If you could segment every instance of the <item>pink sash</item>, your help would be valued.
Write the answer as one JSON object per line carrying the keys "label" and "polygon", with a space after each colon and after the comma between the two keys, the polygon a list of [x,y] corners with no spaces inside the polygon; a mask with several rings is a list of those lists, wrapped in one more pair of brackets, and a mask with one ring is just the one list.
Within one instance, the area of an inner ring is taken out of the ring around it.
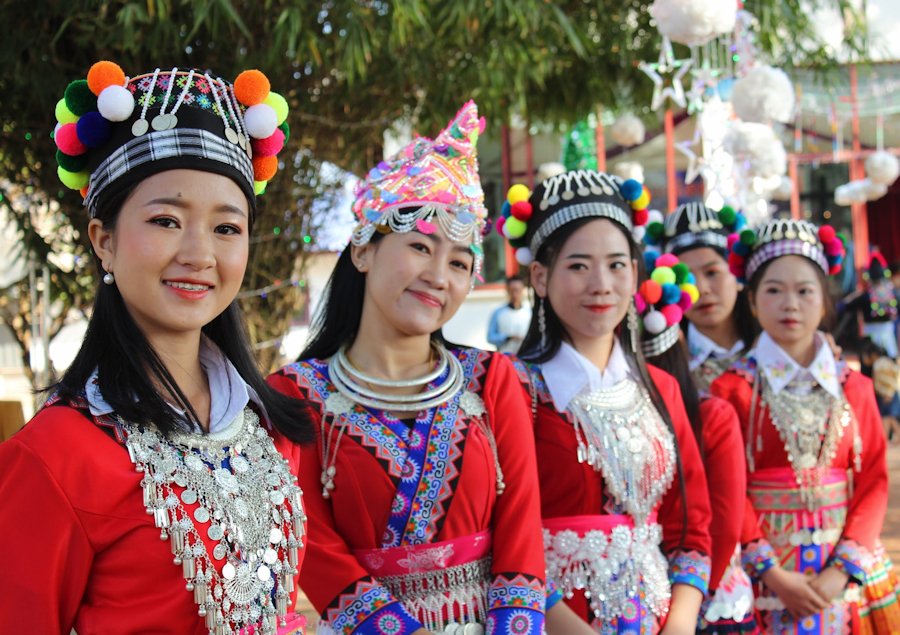
{"label": "pink sash", "polygon": [[478,533],[445,541],[380,549],[372,549],[354,550],[354,555],[373,577],[397,576],[428,572],[473,562],[485,558],[489,555],[491,546],[491,534],[486,530]]}
{"label": "pink sash", "polygon": [[[615,527],[623,525],[634,529],[634,522],[632,517],[628,515],[598,515],[584,515],[548,518],[542,519],[543,527],[553,533],[565,530],[575,531],[579,536],[585,535],[588,531],[597,530],[607,533],[611,532]],[[648,517],[647,524],[653,524],[657,523],[657,516],[654,512]]]}

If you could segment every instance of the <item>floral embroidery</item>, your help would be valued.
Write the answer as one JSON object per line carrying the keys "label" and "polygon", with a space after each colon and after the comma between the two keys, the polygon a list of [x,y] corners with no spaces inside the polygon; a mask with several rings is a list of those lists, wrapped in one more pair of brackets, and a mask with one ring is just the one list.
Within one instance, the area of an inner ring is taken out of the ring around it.
{"label": "floral embroidery", "polygon": [[865,584],[867,580],[866,569],[866,564],[872,562],[872,557],[869,551],[864,547],[855,541],[847,539],[842,539],[835,546],[828,563],[834,566],[861,584]]}
{"label": "floral embroidery", "polygon": [[769,542],[764,539],[760,539],[747,544],[743,547],[742,556],[742,565],[748,575],[752,579],[756,580],[766,571],[776,564],[775,557],[775,551]]}
{"label": "floral embroidery", "polygon": [[[322,614],[322,619],[334,632],[349,635],[358,632],[371,632],[365,629],[359,630],[365,624],[370,624],[376,628],[375,632],[380,634],[413,632],[421,626],[406,610],[383,586],[369,578],[357,581],[351,592],[340,594]],[[382,620],[384,624],[395,630],[381,630]]]}
{"label": "floral embroidery", "polygon": [[711,563],[710,557],[697,551],[690,551],[676,550],[668,555],[669,563],[669,577],[672,584],[688,584],[700,590],[705,595],[708,591]]}

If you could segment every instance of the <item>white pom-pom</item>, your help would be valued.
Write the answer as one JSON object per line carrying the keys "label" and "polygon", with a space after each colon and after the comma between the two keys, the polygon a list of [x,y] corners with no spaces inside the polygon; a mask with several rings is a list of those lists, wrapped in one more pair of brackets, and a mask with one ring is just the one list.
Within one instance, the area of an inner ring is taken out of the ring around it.
{"label": "white pom-pom", "polygon": [[648,225],[655,222],[661,223],[665,223],[665,216],[660,210],[656,209],[650,209],[648,212]]}
{"label": "white pom-pom", "polygon": [[786,123],[793,119],[795,102],[795,94],[792,82],[782,70],[763,65],[752,69],[746,75],[735,82],[731,100],[735,112],[740,119],[750,122],[768,123],[774,121]]}
{"label": "white pom-pom", "polygon": [[865,195],[866,201],[874,201],[886,195],[888,191],[889,186],[885,184],[873,182],[871,179],[867,178],[862,181],[863,185],[861,187]]}
{"label": "white pom-pom", "polygon": [[536,176],[538,183],[563,173],[567,171],[564,164],[557,162],[547,162],[542,164],[538,167]]}
{"label": "white pom-pom", "polygon": [[656,0],[649,8],[661,34],[669,37],[672,41],[691,46],[702,45],[719,35],[733,31],[735,26],[737,10],[737,0]]}
{"label": "white pom-pom", "polygon": [[667,326],[666,318],[661,312],[653,310],[647,313],[643,318],[643,322],[645,330],[654,335],[661,333]]}
{"label": "white pom-pom", "polygon": [[135,101],[131,92],[123,86],[115,85],[111,85],[101,91],[97,99],[97,109],[102,116],[109,121],[116,122],[126,121],[132,114],[135,107]]}
{"label": "white pom-pom", "polygon": [[646,226],[634,226],[632,230],[632,235],[634,239],[639,245],[643,240],[646,234]]}
{"label": "white pom-pom", "polygon": [[610,130],[612,139],[618,144],[627,147],[638,145],[644,142],[646,133],[644,124],[639,118],[629,112],[616,119]]}
{"label": "white pom-pom", "polygon": [[793,181],[789,178],[783,175],[780,180],[780,181],[771,194],[772,198],[776,200],[789,200],[793,192]]}
{"label": "white pom-pom", "polygon": [[527,247],[523,247],[516,249],[515,254],[516,259],[519,264],[523,266],[528,266],[532,262],[533,258],[531,250]]}
{"label": "white pom-pom", "polygon": [[257,139],[264,139],[272,135],[277,127],[277,115],[274,109],[266,104],[257,104],[248,108],[244,114],[244,124],[250,136]]}
{"label": "white pom-pom", "polygon": [[53,133],[54,137],[58,133],[60,129],[63,125],[62,123],[57,122],[57,124],[55,125]]}
{"label": "white pom-pom", "polygon": [[842,206],[848,206],[852,204],[851,194],[849,184],[837,186],[834,192],[834,199],[836,204]]}
{"label": "white pom-pom", "polygon": [[900,162],[897,157],[892,154],[882,150],[874,153],[867,158],[865,162],[866,176],[874,183],[889,186],[900,176]]}
{"label": "white pom-pom", "polygon": [[633,179],[641,183],[644,183],[644,172],[643,167],[638,161],[622,161],[615,164],[613,168],[613,174],[620,177],[624,180]]}
{"label": "white pom-pom", "polygon": [[742,164],[748,176],[764,178],[785,175],[787,168],[787,158],[785,149],[772,128],[764,124],[736,121],[731,123],[724,137],[723,143],[724,149],[736,158],[738,164]]}

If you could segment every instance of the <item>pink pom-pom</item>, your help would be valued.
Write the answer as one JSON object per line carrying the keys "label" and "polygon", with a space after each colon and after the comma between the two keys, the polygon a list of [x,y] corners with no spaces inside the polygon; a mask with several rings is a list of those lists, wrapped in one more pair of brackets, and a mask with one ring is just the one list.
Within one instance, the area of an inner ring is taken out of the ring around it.
{"label": "pink pom-pom", "polygon": [[78,137],[77,132],[77,128],[75,123],[70,123],[64,125],[59,128],[54,137],[57,147],[65,154],[72,156],[78,156],[86,152],[87,148]]}
{"label": "pink pom-pom", "polygon": [[682,319],[683,315],[682,309],[677,305],[672,304],[663,307],[659,310],[665,317],[667,326],[672,326],[679,323]]}
{"label": "pink pom-pom", "polygon": [[416,224],[417,230],[423,234],[428,235],[434,234],[437,229],[435,225],[430,222],[423,219],[417,219]]}
{"label": "pink pom-pom", "polygon": [[688,292],[682,291],[680,301],[679,299],[678,306],[684,311],[689,310],[693,304],[692,298]]}
{"label": "pink pom-pom", "polygon": [[818,235],[821,242],[826,245],[832,242],[836,238],[836,233],[833,227],[826,225],[824,225],[819,228]]}
{"label": "pink pom-pom", "polygon": [[727,246],[730,251],[736,243],[741,239],[738,233],[732,233],[727,238]]}
{"label": "pink pom-pom", "polygon": [[831,241],[825,243],[825,253],[830,256],[842,255],[844,252],[844,247],[842,242],[838,238],[834,237]]}
{"label": "pink pom-pom", "polygon": [[284,146],[285,140],[284,132],[280,129],[276,128],[275,132],[269,137],[262,139],[252,139],[251,142],[254,156],[274,156],[278,154]]}
{"label": "pink pom-pom", "polygon": [[643,297],[639,294],[634,294],[634,301],[636,310],[640,315],[647,309],[647,305]]}
{"label": "pink pom-pom", "polygon": [[671,254],[662,254],[657,258],[655,263],[655,267],[672,267],[679,263],[678,259],[675,255]]}
{"label": "pink pom-pom", "polygon": [[501,216],[496,219],[494,226],[496,231],[496,232],[502,236],[503,234],[503,227],[505,223],[506,219],[505,217]]}

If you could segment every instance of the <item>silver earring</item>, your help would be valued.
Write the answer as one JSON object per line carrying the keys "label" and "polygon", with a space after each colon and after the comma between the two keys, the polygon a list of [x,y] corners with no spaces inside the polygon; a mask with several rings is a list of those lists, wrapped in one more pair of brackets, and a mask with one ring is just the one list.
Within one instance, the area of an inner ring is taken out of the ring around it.
{"label": "silver earring", "polygon": [[102,278],[103,282],[107,285],[111,285],[114,284],[115,280],[114,276],[112,272],[107,272]]}
{"label": "silver earring", "polygon": [[547,345],[546,322],[546,315],[544,302],[544,298],[539,298],[538,315],[538,325],[541,338],[541,351],[546,350]]}
{"label": "silver earring", "polygon": [[637,311],[633,298],[629,304],[627,312],[626,325],[629,332],[630,342],[632,352],[636,353],[638,349],[639,328]]}

